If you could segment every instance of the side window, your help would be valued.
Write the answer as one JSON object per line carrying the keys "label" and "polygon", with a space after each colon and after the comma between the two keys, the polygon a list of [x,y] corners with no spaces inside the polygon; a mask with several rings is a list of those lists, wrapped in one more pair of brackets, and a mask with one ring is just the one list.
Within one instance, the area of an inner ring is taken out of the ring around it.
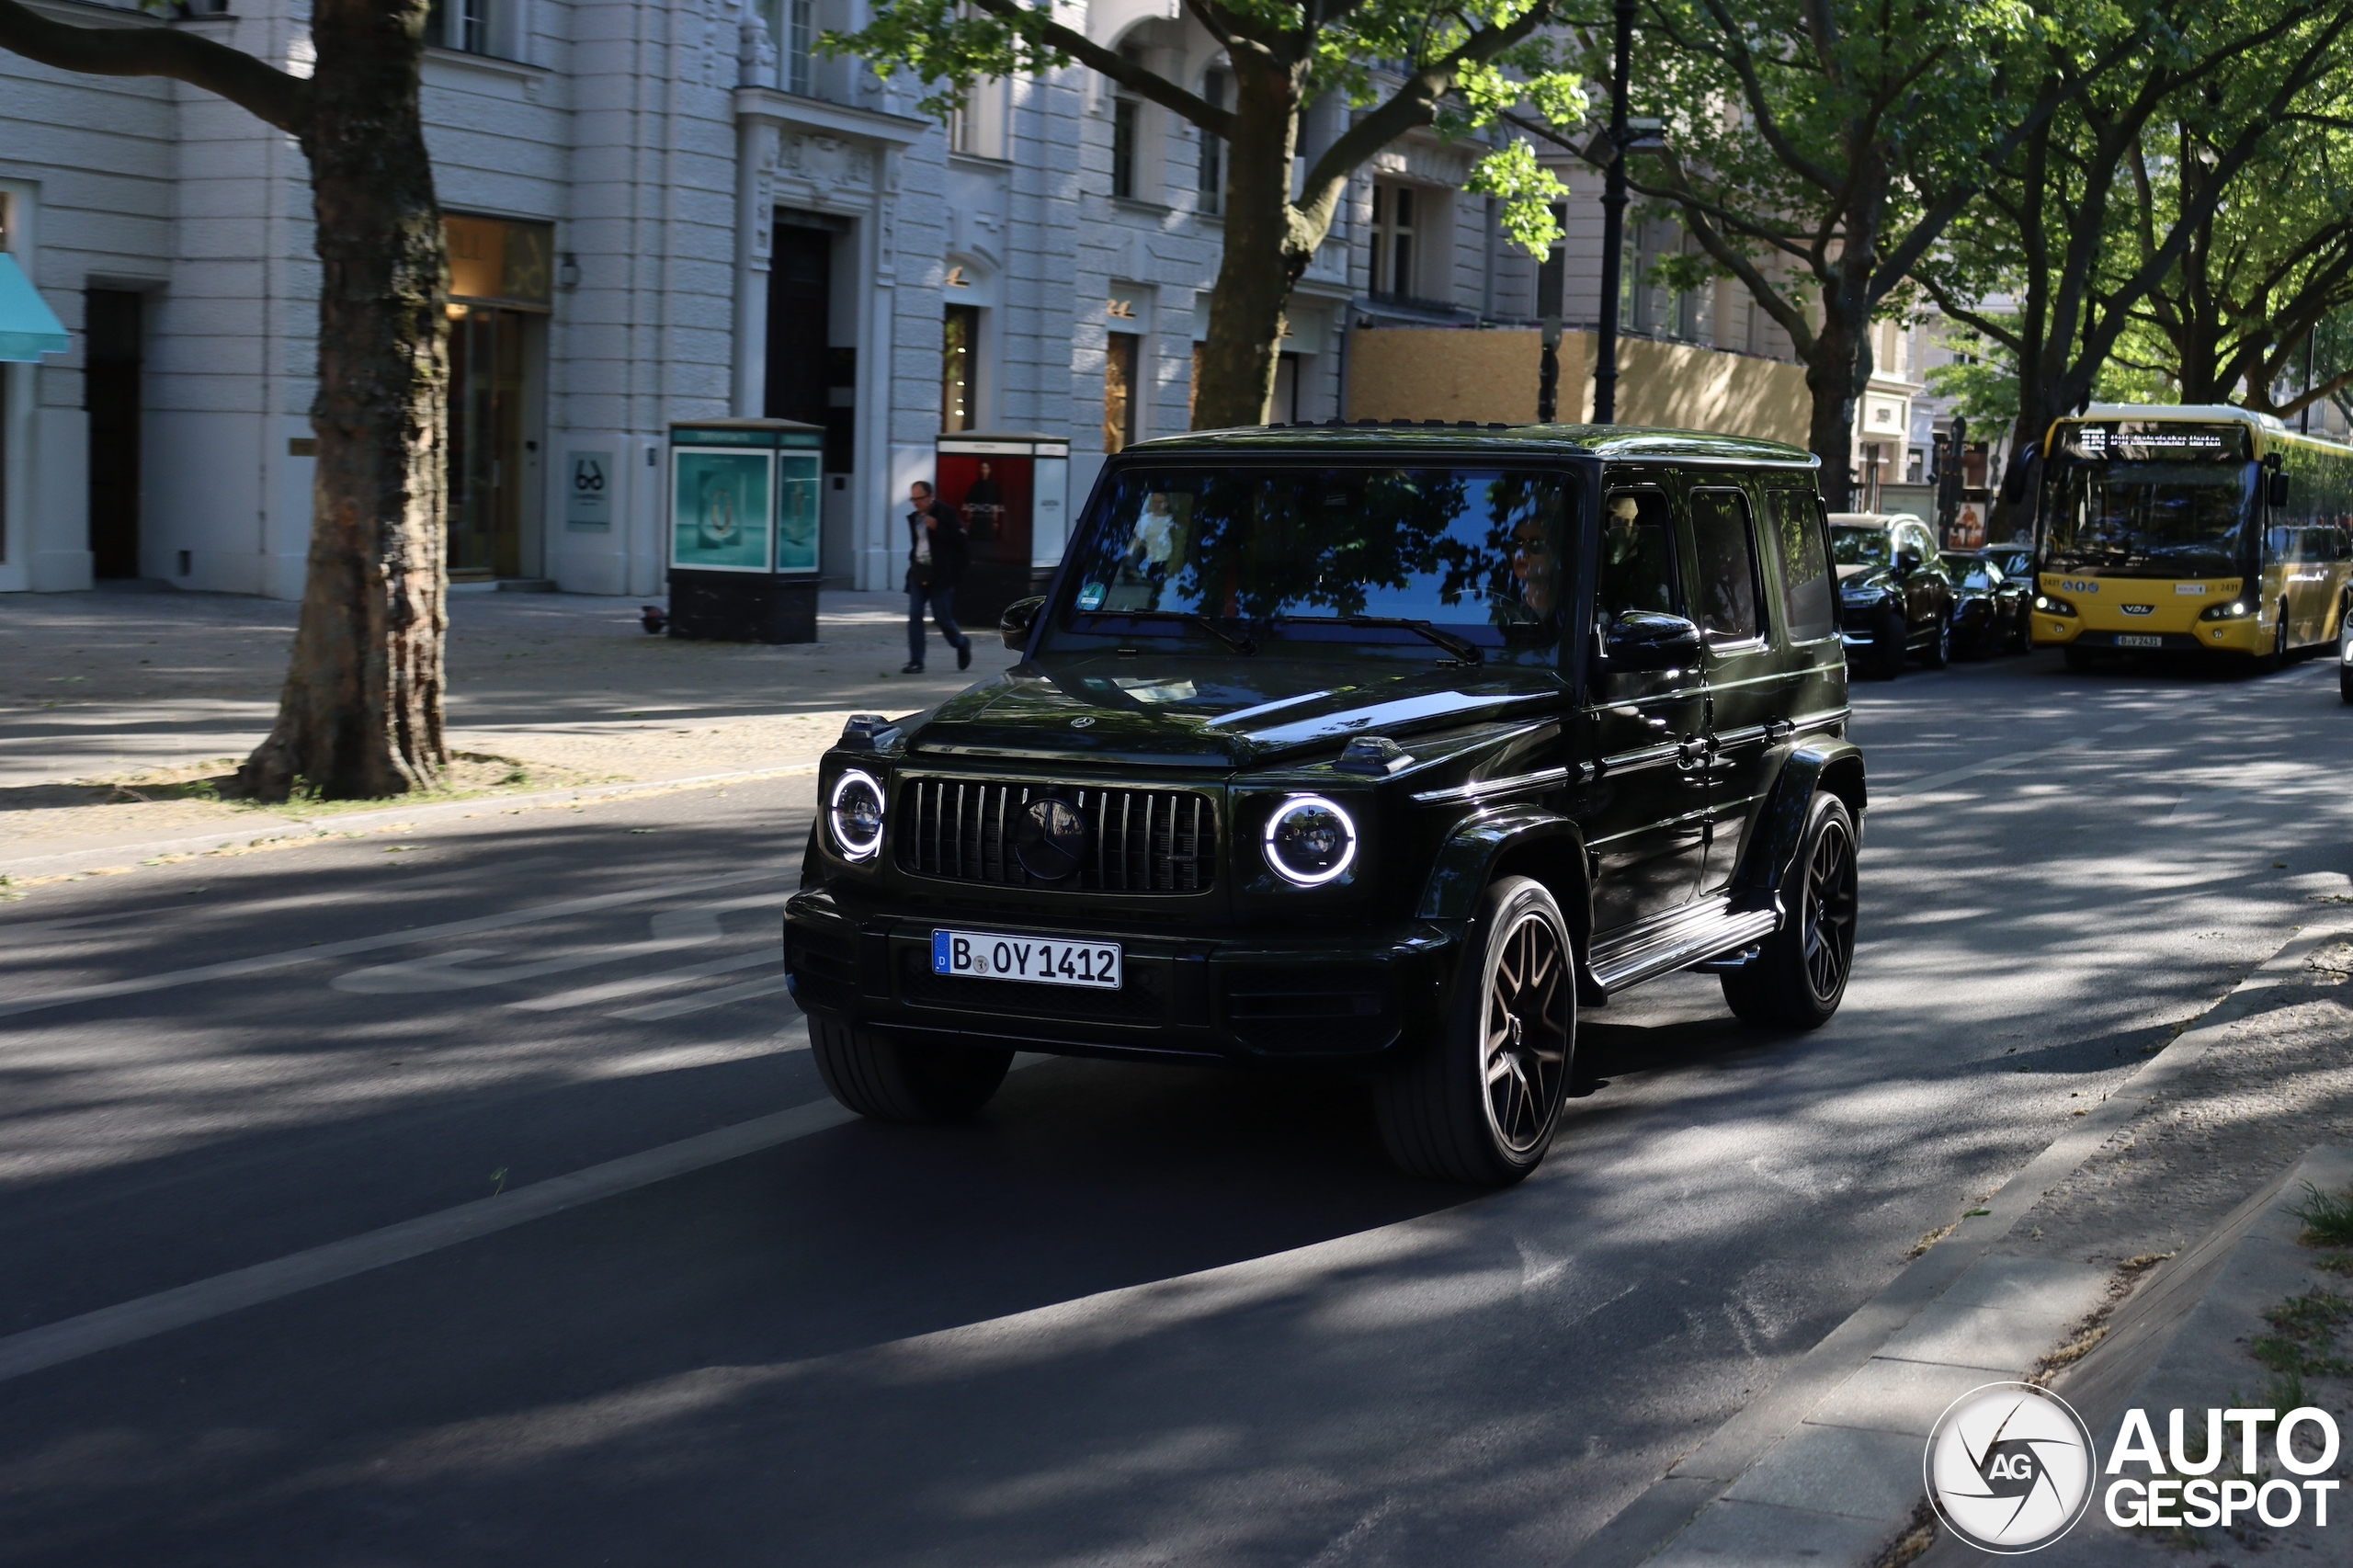
{"label": "side window", "polygon": [[1677,612],[1673,531],[1665,496],[1655,490],[1613,492],[1608,497],[1600,541],[1598,583],[1596,600],[1597,622],[1605,625],[1625,611]]}
{"label": "side window", "polygon": [[1799,491],[1775,491],[1772,501],[1781,573],[1785,622],[1790,642],[1801,642],[1826,637],[1835,631],[1833,600],[1824,533],[1812,495]]}
{"label": "side window", "polygon": [[1756,637],[1762,631],[1756,554],[1746,497],[1737,490],[1701,489],[1691,492],[1690,504],[1696,557],[1699,623],[1714,640],[1730,642]]}

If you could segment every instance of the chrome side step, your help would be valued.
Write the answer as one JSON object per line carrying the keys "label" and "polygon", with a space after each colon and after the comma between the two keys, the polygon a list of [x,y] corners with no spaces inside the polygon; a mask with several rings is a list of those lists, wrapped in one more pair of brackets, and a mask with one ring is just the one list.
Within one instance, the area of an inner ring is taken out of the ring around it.
{"label": "chrome side step", "polygon": [[1615,993],[1673,970],[1681,969],[1754,944],[1779,929],[1780,915],[1777,909],[1732,911],[1727,901],[1722,900],[1661,926],[1608,943],[1596,945],[1590,962],[1591,975],[1605,992]]}

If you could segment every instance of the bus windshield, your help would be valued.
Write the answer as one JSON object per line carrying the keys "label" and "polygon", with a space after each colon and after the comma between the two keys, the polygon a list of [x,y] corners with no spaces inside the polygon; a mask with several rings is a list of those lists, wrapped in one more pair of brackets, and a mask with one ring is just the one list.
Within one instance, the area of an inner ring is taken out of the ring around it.
{"label": "bus windshield", "polygon": [[2046,484],[2042,515],[2048,552],[2045,569],[2163,577],[2215,577],[2239,574],[2248,568],[2257,540],[2249,520],[2255,516],[2259,470],[2253,461],[2197,462],[2062,460],[2054,465]]}
{"label": "bus windshield", "polygon": [[1180,638],[1197,633],[1203,619],[1233,634],[1422,644],[1408,627],[1341,629],[1351,618],[1423,623],[1490,649],[1529,653],[1558,644],[1570,487],[1560,474],[1461,468],[1250,467],[1124,471],[1108,479],[1084,525],[1068,569],[1073,596],[1063,624],[1075,632]]}

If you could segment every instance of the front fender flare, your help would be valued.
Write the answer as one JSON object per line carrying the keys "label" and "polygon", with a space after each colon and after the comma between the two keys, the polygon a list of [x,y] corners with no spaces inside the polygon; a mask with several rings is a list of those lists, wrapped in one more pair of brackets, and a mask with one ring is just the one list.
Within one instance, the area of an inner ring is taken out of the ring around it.
{"label": "front fender flare", "polygon": [[1576,960],[1580,1002],[1599,1006],[1603,995],[1591,979],[1586,960],[1593,926],[1590,873],[1582,831],[1573,820],[1532,803],[1499,808],[1459,824],[1436,856],[1415,914],[1419,919],[1457,926],[1468,918],[1481,891],[1500,874],[1531,874],[1552,890],[1569,927]]}

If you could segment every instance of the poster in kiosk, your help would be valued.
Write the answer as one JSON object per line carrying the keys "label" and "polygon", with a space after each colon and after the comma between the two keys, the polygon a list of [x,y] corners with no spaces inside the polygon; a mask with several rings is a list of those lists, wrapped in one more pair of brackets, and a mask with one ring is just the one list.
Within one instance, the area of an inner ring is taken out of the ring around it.
{"label": "poster in kiosk", "polygon": [[956,595],[957,618],[967,627],[994,627],[1008,604],[1046,589],[1065,545],[1069,439],[1038,433],[960,432],[938,437],[936,465],[938,493],[965,518],[970,551],[966,575]]}
{"label": "poster in kiosk", "polygon": [[735,418],[674,424],[670,431],[668,635],[691,640],[791,643],[816,642],[820,529],[819,494],[824,433],[819,426],[777,419]]}

